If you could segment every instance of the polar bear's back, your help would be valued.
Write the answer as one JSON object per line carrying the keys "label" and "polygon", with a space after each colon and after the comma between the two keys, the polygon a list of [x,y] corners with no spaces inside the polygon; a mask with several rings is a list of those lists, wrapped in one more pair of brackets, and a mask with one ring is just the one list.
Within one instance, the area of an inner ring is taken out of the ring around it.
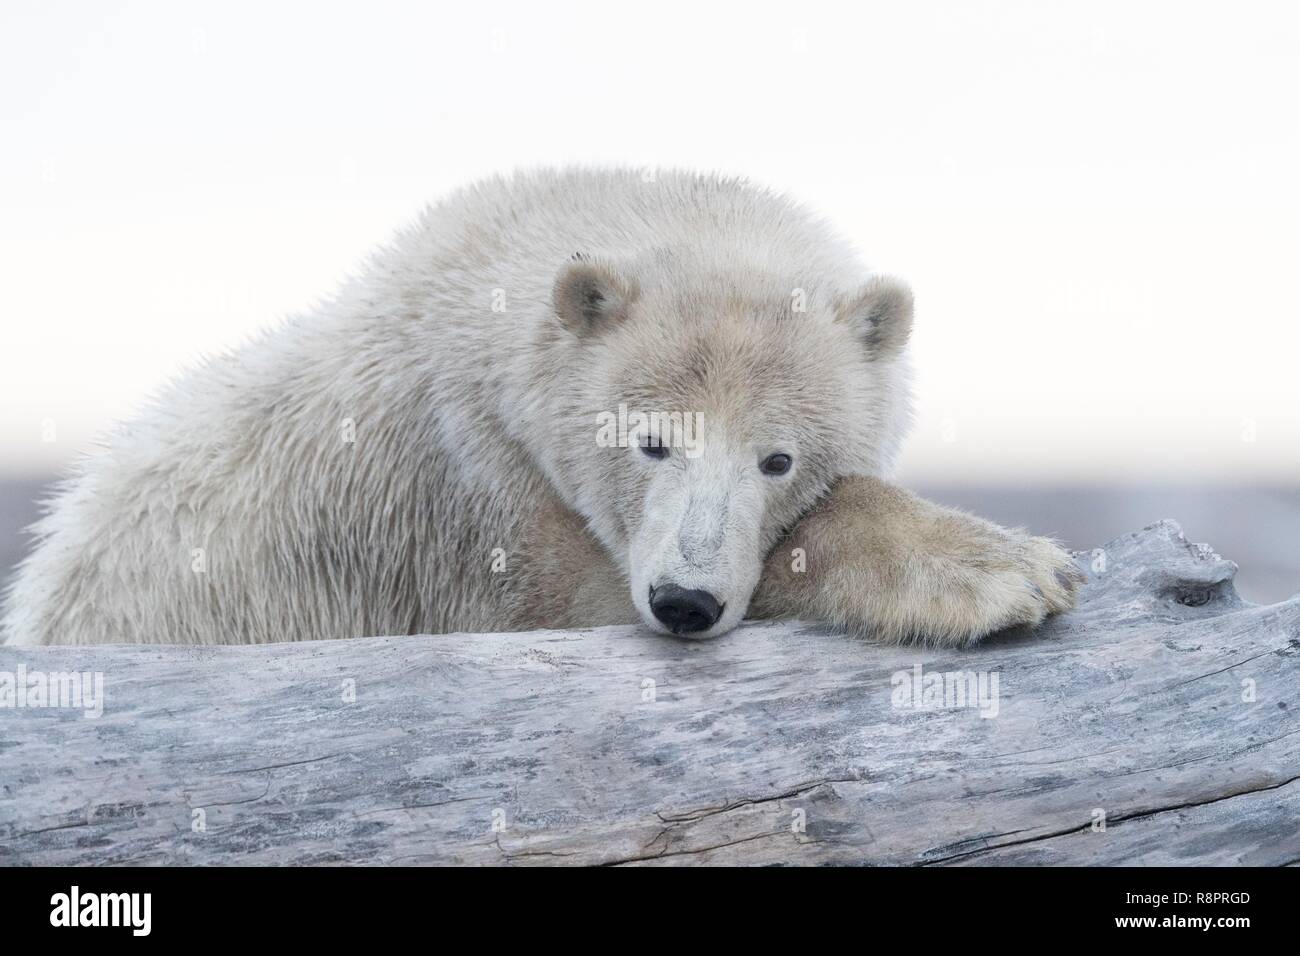
{"label": "polar bear's back", "polygon": [[676,170],[639,171],[630,169],[567,168],[538,170],[488,178],[457,191],[425,211],[412,234],[423,255],[432,255],[470,268],[535,270],[537,283],[547,283],[554,278],[555,264],[578,252],[613,258],[638,255],[657,248],[694,250],[697,255],[720,254],[749,263],[755,270],[774,270],[848,282],[861,277],[862,267],[853,249],[820,218],[789,197],[741,178]]}

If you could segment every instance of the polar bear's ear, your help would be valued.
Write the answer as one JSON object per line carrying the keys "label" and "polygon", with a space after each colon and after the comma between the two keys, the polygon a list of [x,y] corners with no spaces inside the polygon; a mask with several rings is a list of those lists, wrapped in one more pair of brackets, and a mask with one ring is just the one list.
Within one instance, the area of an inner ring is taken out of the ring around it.
{"label": "polar bear's ear", "polygon": [[910,335],[913,315],[913,294],[905,283],[887,276],[876,276],[871,279],[856,293],[842,298],[838,304],[836,320],[851,325],[871,352],[872,358],[889,357],[902,351]]}
{"label": "polar bear's ear", "polygon": [[556,314],[570,330],[579,335],[588,334],[609,327],[623,319],[639,291],[636,281],[626,279],[612,268],[582,256],[575,256],[573,261],[560,272],[553,289],[553,303]]}

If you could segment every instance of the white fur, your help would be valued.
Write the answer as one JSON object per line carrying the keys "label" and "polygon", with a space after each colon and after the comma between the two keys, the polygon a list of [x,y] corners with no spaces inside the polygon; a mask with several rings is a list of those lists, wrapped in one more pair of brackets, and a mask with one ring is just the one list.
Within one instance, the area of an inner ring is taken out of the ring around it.
{"label": "white fur", "polygon": [[[9,643],[244,642],[506,628],[516,612],[491,564],[497,548],[511,561],[534,560],[517,549],[541,503],[557,497],[582,517],[636,590],[667,576],[725,591],[728,628],[740,618],[775,536],[841,474],[888,474],[908,419],[906,360],[871,363],[832,314],[868,275],[854,253],[817,218],[781,196],[729,179],[666,171],[649,180],[632,171],[564,170],[494,178],[462,190],[424,212],[330,300],[239,348],[188,371],[76,468],[36,528],[39,541],[13,582],[3,626]],[[621,395],[617,376],[637,344],[666,367],[681,358],[672,350],[737,302],[717,337],[745,346],[743,304],[760,300],[784,310],[797,287],[811,304],[805,332],[774,339],[762,366],[797,352],[800,371],[788,375],[786,434],[806,445],[803,472],[779,487],[752,474],[752,448],[735,437],[775,419],[750,401],[753,422],[726,405],[708,409],[725,424],[701,459],[667,465],[634,521],[611,505],[610,495],[647,479],[636,449],[619,449],[618,461],[594,447],[595,412]],[[551,297],[556,278],[576,253],[593,254],[639,284],[636,330],[585,338],[560,328]],[[355,443],[343,441],[347,421],[355,424]]]}

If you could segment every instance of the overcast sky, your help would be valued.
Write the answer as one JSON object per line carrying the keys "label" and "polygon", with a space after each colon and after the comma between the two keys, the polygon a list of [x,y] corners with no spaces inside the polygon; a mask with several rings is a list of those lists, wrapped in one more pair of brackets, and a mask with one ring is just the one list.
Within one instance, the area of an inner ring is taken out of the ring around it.
{"label": "overcast sky", "polygon": [[744,174],[807,199],[859,243],[873,265],[907,278],[917,295],[918,424],[905,458],[904,477],[934,481],[1294,481],[1300,472],[1300,237],[1298,8],[1284,4],[1061,3],[423,4],[223,4],[188,13],[175,3],[6,3],[0,9],[0,468],[12,473],[56,467],[199,355],[226,347],[332,290],[373,246],[443,191],[495,170],[569,161],[692,166]]}

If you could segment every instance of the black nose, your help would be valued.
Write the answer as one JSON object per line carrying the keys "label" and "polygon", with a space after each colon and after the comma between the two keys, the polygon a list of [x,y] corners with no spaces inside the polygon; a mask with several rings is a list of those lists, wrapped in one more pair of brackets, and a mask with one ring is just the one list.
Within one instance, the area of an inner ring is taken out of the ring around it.
{"label": "black nose", "polygon": [[712,594],[701,590],[689,590],[670,584],[650,589],[650,604],[653,615],[676,634],[699,632],[710,628],[721,616],[723,607]]}

